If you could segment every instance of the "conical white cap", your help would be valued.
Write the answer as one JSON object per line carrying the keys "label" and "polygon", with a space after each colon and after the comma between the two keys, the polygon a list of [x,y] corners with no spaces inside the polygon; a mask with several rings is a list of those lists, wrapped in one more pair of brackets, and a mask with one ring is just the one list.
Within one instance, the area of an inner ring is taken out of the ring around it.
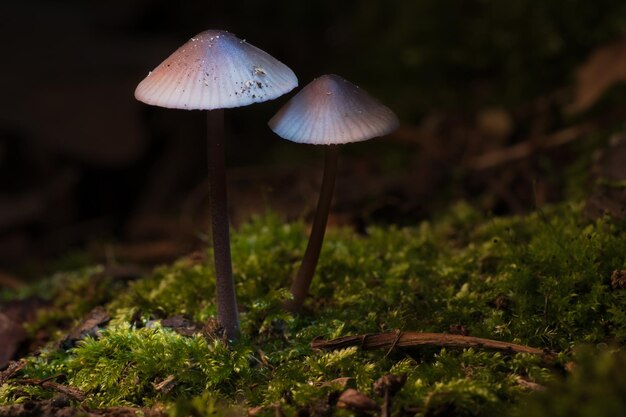
{"label": "conical white cap", "polygon": [[139,83],[135,91],[135,97],[144,103],[168,108],[209,110],[213,109],[239,107],[276,98],[292,90],[299,82],[291,69],[265,52],[225,31],[210,30],[201,33],[191,39],[171,55]]}
{"label": "conical white cap", "polygon": [[281,109],[269,122],[270,129],[283,138],[294,142],[310,144],[339,144],[362,141],[388,134],[398,127],[399,122],[395,114],[388,108],[373,98],[363,90],[337,75],[324,75],[311,82],[289,101]]}

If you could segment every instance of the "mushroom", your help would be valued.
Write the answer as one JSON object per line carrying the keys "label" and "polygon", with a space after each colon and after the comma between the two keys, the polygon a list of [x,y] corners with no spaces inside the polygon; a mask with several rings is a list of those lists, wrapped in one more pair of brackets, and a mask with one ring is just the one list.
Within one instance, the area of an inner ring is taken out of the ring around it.
{"label": "mushroom", "polygon": [[287,302],[287,308],[293,312],[300,311],[308,291],[318,261],[324,237],[336,176],[339,144],[363,141],[390,133],[398,127],[399,121],[393,112],[361,89],[338,75],[323,75],[310,83],[284,105],[269,122],[270,128],[279,136],[290,141],[307,144],[326,145],[324,171],[321,190],[312,229],[302,262],[291,288],[293,299]]}
{"label": "mushroom", "polygon": [[216,280],[216,291],[218,320],[223,328],[228,339],[237,339],[239,332],[239,319],[231,265],[224,148],[224,128],[223,109],[244,106],[277,98],[295,88],[299,82],[292,70],[265,52],[249,44],[226,31],[208,30],[193,37],[154,69],[135,89],[135,98],[150,105],[170,108],[192,110],[207,110],[207,133],[209,172],[209,191]]}

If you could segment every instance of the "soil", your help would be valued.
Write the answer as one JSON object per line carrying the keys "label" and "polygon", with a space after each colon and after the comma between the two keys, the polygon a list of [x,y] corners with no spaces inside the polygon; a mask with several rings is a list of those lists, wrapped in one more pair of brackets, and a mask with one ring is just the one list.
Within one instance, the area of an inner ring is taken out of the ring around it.
{"label": "soil", "polygon": [[72,407],[68,398],[62,396],[58,396],[50,400],[40,401],[27,401],[23,403],[8,406],[0,407],[0,417],[100,417],[135,417],[138,415],[142,415],[146,417],[160,417],[166,415],[162,412],[157,410],[126,407],[116,407],[94,410]]}

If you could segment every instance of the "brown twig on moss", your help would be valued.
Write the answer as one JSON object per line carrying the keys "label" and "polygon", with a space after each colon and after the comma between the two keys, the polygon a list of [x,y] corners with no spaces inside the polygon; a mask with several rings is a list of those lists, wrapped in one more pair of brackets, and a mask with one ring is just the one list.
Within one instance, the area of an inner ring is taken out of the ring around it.
{"label": "brown twig on moss", "polygon": [[28,385],[37,385],[42,387],[48,389],[61,393],[77,401],[81,402],[86,399],[86,394],[82,391],[76,388],[70,387],[53,381],[51,380],[62,376],[60,375],[56,375],[51,377],[43,379],[33,379],[35,378],[11,380],[11,382],[15,384]]}
{"label": "brown twig on moss", "polygon": [[465,348],[475,348],[498,351],[505,353],[524,353],[536,355],[547,355],[544,350],[536,348],[512,343],[476,337],[438,333],[409,332],[392,332],[347,336],[329,340],[317,339],[313,340],[310,345],[312,349],[331,350],[341,349],[349,347],[357,346],[364,350],[426,346],[431,346]]}

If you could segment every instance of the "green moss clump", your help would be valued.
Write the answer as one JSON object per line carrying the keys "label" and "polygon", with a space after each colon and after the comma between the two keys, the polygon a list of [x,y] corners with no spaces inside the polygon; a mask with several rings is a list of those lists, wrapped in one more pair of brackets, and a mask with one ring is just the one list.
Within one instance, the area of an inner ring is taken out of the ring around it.
{"label": "green moss clump", "polygon": [[[620,347],[626,342],[626,292],[610,287],[611,271],[625,268],[626,224],[606,218],[591,222],[583,218],[579,205],[554,206],[524,217],[488,218],[464,204],[459,204],[435,221],[408,228],[371,227],[364,236],[347,229],[329,230],[305,314],[293,318],[280,308],[307,239],[303,224],[284,224],[274,215],[259,216],[234,233],[232,245],[235,277],[240,302],[243,338],[231,347],[199,335],[187,337],[160,326],[157,319],[182,314],[202,323],[215,316],[213,271],[204,261],[187,259],[159,268],[123,289],[116,288],[117,296],[106,307],[114,319],[97,339],[88,338],[67,352],[51,347],[38,356],[29,357],[21,378],[46,378],[63,373],[67,385],[86,391],[89,406],[136,405],[166,407],[174,416],[239,413],[244,407],[262,406],[270,415],[278,404],[287,415],[304,410],[314,415],[327,412],[339,387],[333,380],[349,376],[357,389],[376,399],[371,383],[386,373],[407,374],[407,383],[393,402],[394,414],[408,408],[424,416],[449,415],[492,415],[513,412],[518,403],[529,400],[528,388],[520,380],[542,385],[552,385],[568,360],[583,366],[587,359],[571,354],[573,346],[604,343]],[[524,354],[510,356],[473,349],[451,350],[436,348],[388,352],[350,349],[323,353],[310,350],[309,342],[318,335],[326,338],[396,329],[438,332],[461,331],[477,336],[526,344],[559,352],[552,364]],[[91,273],[82,273],[72,284],[60,285],[57,278],[45,285],[65,300],[46,313],[64,320],[76,319],[103,299],[83,297]],[[0,403],[9,403],[52,395],[40,387],[19,386],[8,383],[0,388]],[[564,398],[577,392],[565,390]]]}

